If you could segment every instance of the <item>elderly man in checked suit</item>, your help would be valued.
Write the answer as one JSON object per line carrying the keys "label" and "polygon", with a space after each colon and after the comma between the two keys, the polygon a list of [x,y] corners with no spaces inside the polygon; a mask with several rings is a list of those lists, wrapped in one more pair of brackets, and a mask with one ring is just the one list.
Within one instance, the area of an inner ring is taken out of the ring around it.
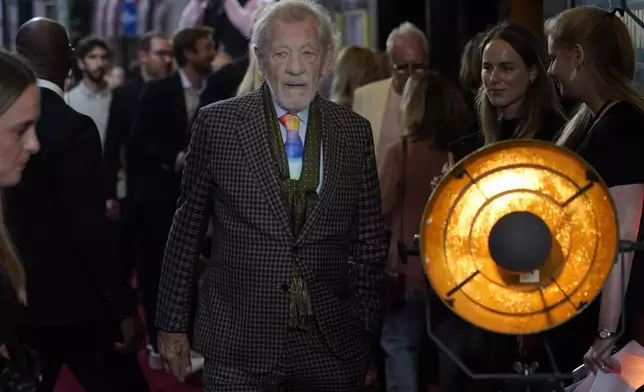
{"label": "elderly man in checked suit", "polygon": [[332,63],[337,34],[329,15],[313,0],[283,0],[269,5],[258,18],[250,41],[266,83],[248,95],[213,104],[201,109],[194,123],[178,206],[167,244],[161,281],[156,323],[159,329],[159,350],[170,372],[182,380],[190,368],[187,333],[194,266],[200,241],[208,221],[212,221],[213,247],[196,319],[194,345],[206,358],[204,377],[206,391],[276,391],[282,387],[290,391],[359,391],[365,375],[368,354],[379,317],[379,291],[388,243],[382,219],[372,133],[368,121],[345,108],[320,97],[316,92]]}

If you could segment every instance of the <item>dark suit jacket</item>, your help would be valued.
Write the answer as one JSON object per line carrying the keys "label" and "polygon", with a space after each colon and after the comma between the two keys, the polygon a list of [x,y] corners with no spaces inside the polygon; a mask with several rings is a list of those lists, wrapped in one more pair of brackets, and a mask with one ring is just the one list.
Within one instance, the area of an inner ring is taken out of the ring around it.
{"label": "dark suit jacket", "polygon": [[122,319],[136,312],[135,299],[126,282],[120,281],[118,268],[107,233],[103,188],[101,143],[96,126],[90,118],[77,112],[68,106],[61,97],[49,89],[41,88],[41,115],[35,129],[41,145],[39,153],[32,157],[23,172],[22,182],[15,187],[6,190],[6,222],[27,273],[28,312],[35,325],[65,325],[109,319]]}
{"label": "dark suit jacket", "polygon": [[208,76],[208,83],[205,90],[201,95],[201,101],[198,103],[200,108],[235,96],[240,83],[244,78],[249,63],[248,54],[225,65]]}
{"label": "dark suit jacket", "polygon": [[320,198],[299,235],[295,237],[281,198],[276,169],[269,149],[262,88],[248,95],[216,103],[200,110],[194,125],[181,194],[166,250],[160,287],[157,325],[162,331],[185,332],[188,327],[193,271],[206,218],[212,217],[213,247],[195,328],[195,345],[207,358],[255,373],[271,370],[281,354],[287,332],[288,286],[294,264],[300,268],[308,284],[317,323],[331,350],[341,358],[360,358],[369,352],[370,332],[374,330],[379,314],[379,290],[388,241],[384,232],[372,135],[369,122],[348,109],[318,97],[322,118],[324,158],[324,177]]}
{"label": "dark suit jacket", "polygon": [[246,55],[227,64],[216,71],[209,76],[207,82],[207,86],[202,94],[199,107],[203,107],[216,102],[234,97],[236,94],[239,86],[244,77],[249,65],[249,56]]}
{"label": "dark suit jacket", "polygon": [[181,173],[176,171],[176,160],[179,153],[185,151],[189,142],[189,133],[184,92],[179,72],[175,72],[168,77],[147,83],[140,98],[138,110],[131,136],[131,149],[128,173],[133,169],[138,180],[133,190],[136,202],[143,203],[148,203],[152,201],[166,205],[171,204],[173,209],[178,197],[181,178]]}
{"label": "dark suit jacket", "polygon": [[[128,151],[126,144],[129,138],[134,121],[138,111],[139,98],[145,84],[144,80],[140,76],[122,86],[116,88],[113,92],[107,128],[103,156],[106,199],[116,199],[116,189],[119,169],[121,168],[121,157],[123,151]],[[135,183],[137,179],[128,177],[128,196],[132,196],[129,191],[130,187],[130,183]]]}

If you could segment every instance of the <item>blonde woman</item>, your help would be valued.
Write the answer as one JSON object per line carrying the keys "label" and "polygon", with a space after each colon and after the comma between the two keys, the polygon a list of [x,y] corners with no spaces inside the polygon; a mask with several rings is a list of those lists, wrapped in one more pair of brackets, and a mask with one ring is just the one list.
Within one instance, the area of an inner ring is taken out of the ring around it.
{"label": "blonde woman", "polygon": [[[608,187],[616,206],[621,239],[635,241],[638,233],[644,195],[644,99],[632,85],[635,69],[635,55],[629,31],[623,21],[614,13],[594,7],[584,6],[565,11],[546,23],[550,64],[549,72],[556,82],[563,96],[581,102],[576,112],[564,129],[558,143],[575,151],[596,169]],[[585,350],[584,363],[594,372],[599,370],[619,374],[620,364],[610,357],[622,309],[621,259],[608,277],[600,297],[583,313],[564,326],[559,339],[566,342],[566,352],[573,356],[572,360],[579,362]],[[623,267],[629,279],[633,253],[625,253]],[[635,285],[631,289],[640,289]]]}
{"label": "blonde woman", "polygon": [[379,69],[379,64],[377,56],[371,49],[355,46],[349,46],[342,49],[339,53],[333,69],[333,77],[331,89],[331,101],[351,108],[353,104],[353,96],[355,89],[369,83],[377,80]]}
{"label": "blonde woman", "polygon": [[[16,185],[20,181],[24,167],[32,154],[38,152],[40,146],[35,131],[35,123],[39,114],[39,94],[34,73],[22,62],[8,53],[0,52],[0,188]],[[25,273],[7,233],[2,215],[3,208],[0,204],[0,356],[7,353],[3,346],[9,338],[21,304],[26,304],[26,282]]]}
{"label": "blonde woman", "polygon": [[[249,62],[247,70],[237,90],[237,97],[251,92],[259,87],[263,83],[263,78],[260,72],[255,55],[252,51],[249,51]],[[253,20],[252,25],[254,25],[258,17],[266,6],[266,2],[260,2],[254,10],[253,13]],[[252,28],[251,28],[249,33],[252,32]]]}
{"label": "blonde woman", "polygon": [[238,88],[236,96],[240,96],[249,93],[254,90],[258,88],[263,82],[263,78],[260,72],[257,64],[257,60],[254,54],[250,54],[249,63],[248,68]]}

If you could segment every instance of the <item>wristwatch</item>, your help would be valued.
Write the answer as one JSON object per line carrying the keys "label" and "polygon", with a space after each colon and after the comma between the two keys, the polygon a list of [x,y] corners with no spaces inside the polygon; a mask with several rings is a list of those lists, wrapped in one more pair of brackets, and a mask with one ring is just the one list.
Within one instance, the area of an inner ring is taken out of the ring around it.
{"label": "wristwatch", "polygon": [[607,329],[603,329],[599,331],[598,331],[597,335],[599,339],[605,340],[613,337],[618,333],[609,331]]}

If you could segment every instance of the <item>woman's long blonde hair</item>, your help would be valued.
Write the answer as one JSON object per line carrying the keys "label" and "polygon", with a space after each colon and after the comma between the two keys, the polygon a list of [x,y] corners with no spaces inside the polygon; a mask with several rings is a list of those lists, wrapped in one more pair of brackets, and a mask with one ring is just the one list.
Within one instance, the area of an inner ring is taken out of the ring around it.
{"label": "woman's long blonde hair", "polygon": [[[262,83],[264,79],[260,72],[257,59],[253,49],[249,47],[249,64],[246,72],[237,90],[236,96],[244,95],[258,88]],[[261,2],[253,12],[253,26],[256,22],[258,17],[265,8],[267,3]]]}
{"label": "woman's long blonde hair", "polygon": [[246,72],[238,88],[237,93],[237,97],[248,93],[258,88],[263,82],[263,77],[260,72],[258,66],[257,59],[254,53],[250,53],[249,58],[249,64]]}
{"label": "woman's long blonde hair", "polygon": [[4,224],[3,206],[0,200],[0,268],[9,280],[17,294],[19,299],[22,303],[26,303],[26,275],[21,263],[18,258],[7,230]]}
{"label": "woman's long blonde hair", "polygon": [[368,48],[353,46],[349,46],[340,50],[339,54],[335,62],[333,70],[333,78],[331,88],[331,101],[352,108],[354,92],[364,81],[367,77],[374,80],[378,77],[379,71],[379,62],[375,52]]}
{"label": "woman's long blonde hair", "polygon": [[[635,54],[632,41],[628,29],[621,19],[614,14],[593,6],[580,6],[565,11],[546,22],[545,32],[556,44],[569,49],[574,48],[577,44],[583,47],[585,56],[584,60],[589,67],[600,95],[605,99],[615,101],[623,101],[631,104],[644,114],[644,98],[632,85],[635,72]],[[581,103],[569,123],[565,126],[557,143],[569,147],[574,146],[579,142],[594,116],[588,105]]]}
{"label": "woman's long blonde hair", "polygon": [[[535,67],[537,76],[528,87],[519,112],[520,120],[519,125],[514,137],[529,139],[534,138],[541,128],[544,119],[552,110],[561,113],[559,98],[552,80],[547,74],[547,57],[545,47],[543,43],[530,28],[522,24],[514,22],[504,22],[490,30],[482,42],[480,48],[482,52],[486,45],[495,39],[499,39],[508,43],[520,56],[528,69]],[[499,136],[500,116],[499,108],[493,106],[489,100],[484,86],[481,86],[477,95],[476,103],[479,123],[482,128],[486,144],[497,141]]]}
{"label": "woman's long blonde hair", "polygon": [[[0,50],[0,116],[4,115],[15,103],[22,95],[27,88],[36,84],[36,78],[35,74],[26,63],[16,56]],[[26,279],[25,272],[22,265],[17,256],[9,235],[7,230],[4,224],[2,198],[0,194],[0,271],[7,277],[17,294],[18,298],[22,303],[26,303]]]}

